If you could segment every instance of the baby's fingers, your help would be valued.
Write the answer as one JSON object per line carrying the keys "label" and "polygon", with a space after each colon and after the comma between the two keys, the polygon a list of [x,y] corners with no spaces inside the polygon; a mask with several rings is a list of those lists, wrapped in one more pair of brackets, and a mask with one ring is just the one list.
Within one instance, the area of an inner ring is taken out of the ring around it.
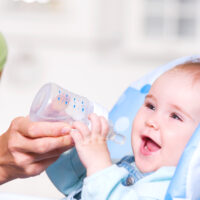
{"label": "baby's fingers", "polygon": [[78,133],[82,135],[82,138],[86,138],[86,137],[90,136],[90,131],[88,127],[83,123],[79,121],[77,121],[72,124],[72,128],[74,129],[76,129],[72,131],[78,130],[76,131],[80,132]]}
{"label": "baby's fingers", "polygon": [[109,132],[109,126],[108,121],[104,118],[106,117],[101,116],[100,118],[101,128],[101,134],[103,137],[107,137],[107,136]]}
{"label": "baby's fingers", "polygon": [[76,130],[72,130],[70,133],[70,134],[74,141],[75,145],[76,147],[76,145],[81,143],[83,139],[82,135],[80,134],[81,133]]}
{"label": "baby's fingers", "polygon": [[93,114],[90,114],[88,118],[91,120],[91,128],[92,136],[95,136],[93,137],[100,135],[101,134],[101,130],[102,126],[101,128],[100,116],[99,118],[96,114],[92,113]]}

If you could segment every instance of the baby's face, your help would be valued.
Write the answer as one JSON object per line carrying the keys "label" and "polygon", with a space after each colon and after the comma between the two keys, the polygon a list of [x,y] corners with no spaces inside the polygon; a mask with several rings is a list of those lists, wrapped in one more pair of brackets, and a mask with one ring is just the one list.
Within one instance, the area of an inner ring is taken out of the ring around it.
{"label": "baby's face", "polygon": [[184,72],[177,73],[166,73],[159,78],[152,86],[151,90],[147,96],[143,105],[138,112],[132,126],[132,147],[136,162],[137,167],[143,172],[152,172],[163,166],[176,166],[187,142],[198,125],[200,121],[200,83],[196,83],[192,86],[191,78]]}

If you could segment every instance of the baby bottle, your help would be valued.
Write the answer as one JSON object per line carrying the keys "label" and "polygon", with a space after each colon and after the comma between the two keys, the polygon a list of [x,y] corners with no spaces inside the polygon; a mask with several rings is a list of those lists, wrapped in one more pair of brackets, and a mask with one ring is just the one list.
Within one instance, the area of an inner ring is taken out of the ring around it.
{"label": "baby bottle", "polygon": [[[39,90],[34,99],[31,106],[30,113],[30,119],[33,121],[49,121],[53,122],[60,121],[71,123],[74,121],[80,121],[84,123],[89,126],[88,115],[93,112],[104,117],[108,118],[108,114],[107,110],[98,104],[94,103],[90,101],[85,97],[78,95],[60,87],[53,83],[47,83]],[[107,138],[116,142],[116,143],[123,144],[125,139],[122,135],[115,133],[111,122],[109,122],[109,133]]]}

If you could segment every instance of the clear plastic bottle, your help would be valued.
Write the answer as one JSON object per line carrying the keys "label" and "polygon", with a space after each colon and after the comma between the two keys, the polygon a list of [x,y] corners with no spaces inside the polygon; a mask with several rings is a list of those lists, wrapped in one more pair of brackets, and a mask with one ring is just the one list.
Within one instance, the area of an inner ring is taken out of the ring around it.
{"label": "clear plastic bottle", "polygon": [[[78,95],[67,90],[53,83],[47,83],[39,90],[34,99],[31,106],[30,113],[30,119],[33,121],[53,121],[51,122],[60,121],[64,121],[70,123],[74,121],[80,121],[84,123],[89,126],[88,115],[93,112],[99,115],[103,115],[104,117],[108,118],[108,113],[106,109],[98,104],[94,103],[90,101],[85,97]],[[115,133],[111,122],[109,122],[109,133],[107,138],[116,142],[116,143],[123,144],[125,140],[124,136],[119,134]]]}

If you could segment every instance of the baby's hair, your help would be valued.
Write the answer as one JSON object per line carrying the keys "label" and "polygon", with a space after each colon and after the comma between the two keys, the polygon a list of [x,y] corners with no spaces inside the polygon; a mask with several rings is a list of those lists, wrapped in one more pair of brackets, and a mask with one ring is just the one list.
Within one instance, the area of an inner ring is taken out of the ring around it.
{"label": "baby's hair", "polygon": [[197,82],[198,81],[200,81],[200,60],[193,62],[192,61],[181,64],[176,66],[170,70],[168,71],[171,72],[169,71],[174,72],[181,72],[179,71],[185,72],[192,77],[193,84]]}

